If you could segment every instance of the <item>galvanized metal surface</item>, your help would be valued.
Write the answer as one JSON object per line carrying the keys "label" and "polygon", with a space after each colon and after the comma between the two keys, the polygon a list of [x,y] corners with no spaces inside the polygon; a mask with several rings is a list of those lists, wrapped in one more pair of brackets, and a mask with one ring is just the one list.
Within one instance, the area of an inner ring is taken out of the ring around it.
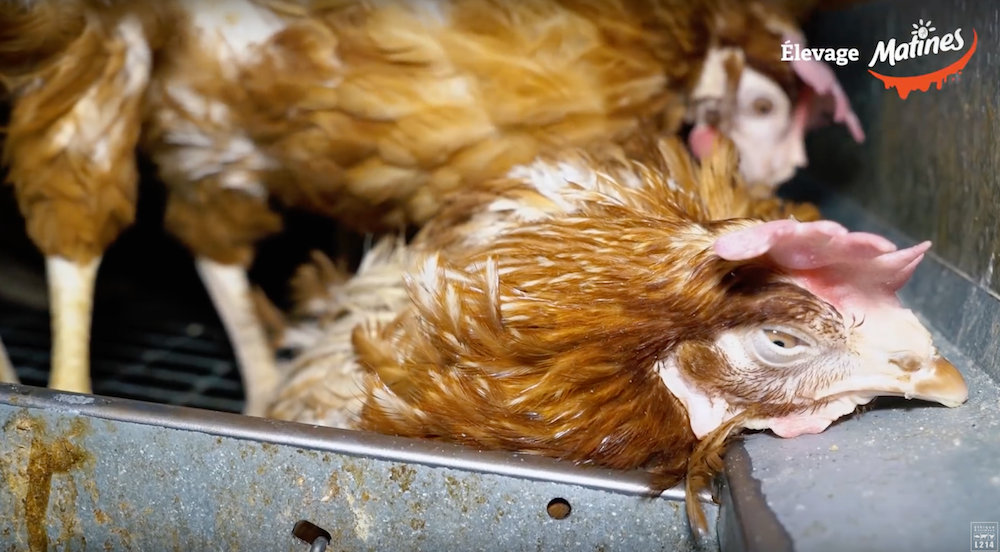
{"label": "galvanized metal surface", "polygon": [[[717,550],[714,536],[697,546],[689,535],[680,489],[655,499],[639,496],[648,491],[640,474],[581,469],[541,458],[526,458],[411,440],[116,399],[52,392],[38,388],[0,385],[0,540],[3,550],[184,550],[256,550],[304,552],[310,547],[290,534],[295,523],[303,518],[327,530],[332,537],[328,550]],[[550,500],[562,498],[572,507],[565,519],[553,519],[546,510]],[[710,523],[714,526],[718,509],[706,503]]]}

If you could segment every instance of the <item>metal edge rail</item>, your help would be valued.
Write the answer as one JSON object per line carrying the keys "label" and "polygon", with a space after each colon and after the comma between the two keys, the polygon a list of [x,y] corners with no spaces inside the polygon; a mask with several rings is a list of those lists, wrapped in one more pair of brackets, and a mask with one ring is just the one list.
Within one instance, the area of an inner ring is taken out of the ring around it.
{"label": "metal edge rail", "polygon": [[[459,445],[275,420],[249,417],[237,414],[93,395],[71,393],[24,385],[0,384],[0,403],[20,408],[37,409],[99,419],[118,421],[161,427],[345,455],[497,475],[529,480],[576,485],[591,489],[629,495],[648,496],[651,492],[645,474],[579,466],[549,458],[479,450]],[[685,501],[683,483],[663,492],[660,498],[676,501]],[[709,491],[698,495],[702,502],[715,503]]]}
{"label": "metal edge rail", "polygon": [[793,552],[794,548],[791,538],[763,496],[760,482],[753,477],[752,461],[746,449],[740,441],[735,441],[728,447],[725,459],[725,469],[720,491],[720,508],[718,522],[718,536],[721,552]]}

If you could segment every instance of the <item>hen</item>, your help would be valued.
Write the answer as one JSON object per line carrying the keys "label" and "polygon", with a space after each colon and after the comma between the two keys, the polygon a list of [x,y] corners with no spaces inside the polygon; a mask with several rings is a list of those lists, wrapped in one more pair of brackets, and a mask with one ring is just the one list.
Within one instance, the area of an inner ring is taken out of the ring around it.
{"label": "hen", "polygon": [[[291,326],[287,338],[303,347],[268,414],[276,418],[541,455],[612,468],[649,470],[655,490],[667,488],[687,475],[688,493],[698,492],[718,465],[724,439],[739,428],[770,429],[783,438],[818,432],[879,395],[897,395],[957,406],[968,398],[962,374],[937,353],[929,333],[895,297],[931,244],[901,250],[877,235],[850,232],[830,221],[798,222],[773,211],[752,219],[731,146],[717,149],[700,170],[688,159],[679,141],[665,140],[646,157],[625,158],[620,151],[570,151],[511,171],[507,177],[465,190],[422,230],[409,247],[387,239],[372,250],[354,279],[324,288],[320,275],[334,272],[323,264],[308,266],[297,280],[305,311],[316,319]],[[690,510],[694,524],[704,526],[701,511]]]}
{"label": "hen", "polygon": [[54,330],[52,387],[89,392],[88,341],[93,282],[105,248],[132,219],[135,207],[134,149],[138,143],[153,159],[170,191],[165,224],[197,256],[197,266],[231,338],[247,391],[247,413],[258,414],[278,377],[250,296],[246,272],[258,240],[281,229],[274,203],[335,216],[356,231],[382,231],[427,221],[450,192],[507,171],[557,147],[625,138],[644,126],[671,135],[687,117],[696,125],[692,145],[702,156],[717,131],[731,136],[753,164],[743,167],[749,179],[774,186],[805,162],[803,140],[811,95],[800,90],[832,91],[839,115],[859,140],[864,136],[828,67],[821,63],[803,66],[780,62],[780,43],[789,37],[801,40],[794,20],[764,0],[631,0],[620,2],[577,0],[293,1],[244,0],[136,2],[85,0],[31,0],[0,5],[0,71],[15,100],[4,155],[32,238],[47,257]]}

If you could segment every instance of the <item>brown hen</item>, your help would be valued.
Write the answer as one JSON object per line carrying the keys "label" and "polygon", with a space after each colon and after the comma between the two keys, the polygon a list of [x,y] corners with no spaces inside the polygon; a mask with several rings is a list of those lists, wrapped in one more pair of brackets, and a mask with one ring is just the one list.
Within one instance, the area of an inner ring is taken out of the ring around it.
{"label": "brown hen", "polygon": [[[930,244],[900,250],[880,236],[849,232],[833,222],[746,218],[754,206],[738,180],[736,155],[725,141],[699,170],[677,140],[665,140],[645,156],[628,156],[616,148],[568,151],[513,170],[507,178],[467,188],[426,225],[408,248],[387,239],[374,249],[353,279],[309,298],[303,307],[315,320],[291,326],[300,353],[268,414],[277,418],[549,456],[583,464],[650,471],[654,489],[663,490],[687,475],[688,493],[698,492],[716,468],[726,437],[740,428],[770,429],[784,438],[820,431],[878,395],[902,395],[958,406],[968,398],[961,374],[937,353],[929,333],[895,297]],[[689,516],[702,529],[704,518],[689,494]],[[316,278],[299,280],[317,290]]]}

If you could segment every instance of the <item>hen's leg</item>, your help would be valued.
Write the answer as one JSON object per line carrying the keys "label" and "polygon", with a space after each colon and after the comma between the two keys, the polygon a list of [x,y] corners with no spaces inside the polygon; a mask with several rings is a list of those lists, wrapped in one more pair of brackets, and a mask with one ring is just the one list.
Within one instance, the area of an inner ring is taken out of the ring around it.
{"label": "hen's leg", "polygon": [[0,340],[0,383],[21,383],[8,356],[2,340]]}
{"label": "hen's leg", "polygon": [[279,380],[274,354],[266,337],[263,325],[257,316],[246,269],[252,262],[255,241],[280,230],[281,219],[269,210],[261,195],[221,187],[216,179],[207,178],[193,183],[188,181],[185,188],[171,188],[165,220],[168,229],[195,253],[197,270],[222,321],[235,354],[245,392],[244,415],[263,416]]}
{"label": "hen's leg", "polygon": [[89,354],[94,286],[101,258],[97,257],[88,262],[82,263],[55,256],[46,258],[47,276],[52,317],[51,321],[53,340],[51,370],[49,382],[49,388],[82,393],[92,393],[89,362]]}
{"label": "hen's leg", "polygon": [[[78,35],[33,73],[9,80],[15,93],[4,153],[20,209],[26,218],[28,235],[46,256],[53,335],[52,366],[49,387],[67,391],[90,392],[89,345],[94,278],[103,252],[133,220],[135,215],[137,174],[134,154],[140,128],[141,103],[150,75],[151,54],[140,19],[119,13],[84,18]],[[39,2],[44,9],[36,14],[21,12],[21,17],[46,17],[50,13],[62,14]],[[47,28],[36,21],[31,27]]]}
{"label": "hen's leg", "polygon": [[269,344],[262,324],[257,315],[252,298],[250,285],[246,270],[242,266],[222,264],[207,258],[197,258],[196,265],[200,276],[222,321],[233,348],[244,386],[246,403],[244,415],[263,417],[279,381],[274,353]]}

